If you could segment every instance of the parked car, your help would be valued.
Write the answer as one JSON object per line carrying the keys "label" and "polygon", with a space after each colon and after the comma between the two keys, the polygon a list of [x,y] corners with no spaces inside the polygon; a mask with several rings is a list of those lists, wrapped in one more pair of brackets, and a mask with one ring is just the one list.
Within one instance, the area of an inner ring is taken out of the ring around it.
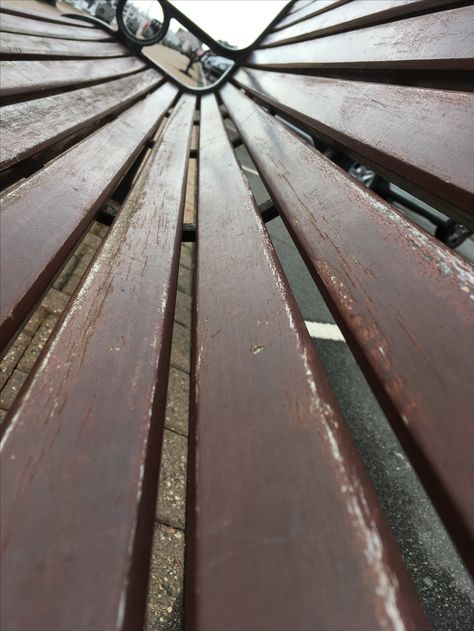
{"label": "parked car", "polygon": [[115,16],[115,6],[108,2],[104,0],[98,3],[95,10],[95,17],[106,22],[110,24],[113,20]]}
{"label": "parked car", "polygon": [[233,61],[227,58],[220,56],[212,55],[208,55],[202,64],[206,77],[213,80],[217,79],[221,76],[233,65]]}
{"label": "parked car", "polygon": [[154,37],[159,31],[162,25],[157,19],[153,19],[145,23],[142,29],[141,33],[141,37],[145,39],[150,39]]}

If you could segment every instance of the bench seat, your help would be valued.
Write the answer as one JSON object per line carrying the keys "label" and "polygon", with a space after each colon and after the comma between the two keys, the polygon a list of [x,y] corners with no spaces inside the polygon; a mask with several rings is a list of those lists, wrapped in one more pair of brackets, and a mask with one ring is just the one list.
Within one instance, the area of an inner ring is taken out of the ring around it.
{"label": "bench seat", "polygon": [[[301,0],[289,4],[225,83],[201,93],[183,87],[142,53],[137,54],[99,25],[0,3],[2,130],[0,158],[1,220],[0,348],[5,354],[110,197],[121,206],[116,218],[2,425],[2,624],[9,630],[139,630],[143,622],[164,423],[181,243],[190,231],[197,252],[194,277],[185,582],[186,629],[200,631],[431,628],[324,368],[316,352],[264,222],[279,214],[467,567],[473,570],[474,496],[472,492],[474,275],[471,265],[330,159],[336,149],[468,227],[474,227],[472,91],[466,88],[473,65],[473,7],[441,0],[373,1]],[[272,201],[259,208],[233,148],[240,142],[246,147]],[[190,158],[198,160],[195,226],[183,225]],[[194,130],[198,133],[198,148],[191,149]]]}

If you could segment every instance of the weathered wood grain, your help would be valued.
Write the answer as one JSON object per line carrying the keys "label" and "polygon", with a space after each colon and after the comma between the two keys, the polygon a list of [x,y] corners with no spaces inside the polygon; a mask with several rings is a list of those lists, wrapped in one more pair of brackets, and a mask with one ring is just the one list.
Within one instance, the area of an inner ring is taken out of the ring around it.
{"label": "weathered wood grain", "polygon": [[34,10],[24,4],[20,5],[16,4],[12,4],[3,0],[0,4],[0,13],[20,16],[45,22],[74,26],[79,26],[83,28],[96,29],[96,27],[83,21],[71,19],[59,16],[51,15],[53,14]]}
{"label": "weathered wood grain", "polygon": [[131,102],[148,92],[162,80],[162,76],[154,70],[150,69],[132,76],[57,95],[16,104],[0,108],[2,135],[2,142],[0,148],[0,170],[4,169],[16,162],[47,147],[68,135],[93,123],[104,116],[124,107]]}
{"label": "weathered wood grain", "polygon": [[304,41],[282,46],[256,50],[247,57],[247,64],[275,69],[362,68],[378,68],[458,70],[474,70],[474,6],[467,6],[462,8],[454,9],[357,30],[352,32],[340,33],[308,41]]}
{"label": "weathered wood grain", "polygon": [[294,23],[302,21],[319,14],[328,11],[346,3],[352,0],[314,0],[314,2],[310,3],[306,6],[301,8],[297,12],[291,13],[283,18],[275,27],[275,29],[284,28]]}
{"label": "weathered wood grain", "polygon": [[305,40],[330,34],[377,24],[412,15],[419,12],[439,10],[453,4],[453,0],[356,0],[329,11],[270,34],[261,42],[260,47],[280,45],[292,42]]}
{"label": "weathered wood grain", "polygon": [[457,214],[463,223],[474,225],[474,181],[472,177],[472,165],[474,161],[474,146],[472,130],[472,113],[474,109],[474,94],[325,78],[311,77],[241,69],[236,76],[237,83],[279,110],[295,118],[311,131],[339,144],[343,150],[360,159],[362,163],[370,163],[379,171],[381,167],[391,180],[395,180],[440,209]]}
{"label": "weathered wood grain", "polygon": [[[30,629],[37,631],[137,630],[142,628],[167,385],[187,168],[195,98],[188,95],[179,101],[149,161],[92,266],[27,387],[27,391],[11,416],[2,444],[2,627],[11,631]],[[148,107],[153,110],[157,103],[152,99]]]}
{"label": "weathered wood grain", "polygon": [[366,629],[425,628],[424,620],[392,537],[380,513],[375,496],[305,327],[225,132],[214,95],[201,100],[201,114],[195,336],[193,354],[193,407],[191,499],[188,512],[191,528],[187,544],[188,629],[195,631],[305,630],[320,629]]}
{"label": "weathered wood grain", "polygon": [[5,346],[14,332],[40,297],[74,246],[93,218],[95,213],[115,188],[138,154],[144,143],[153,132],[177,95],[177,88],[166,84],[154,93],[96,132],[17,186],[1,199],[1,211],[0,254],[1,258],[0,319],[1,347]]}
{"label": "weathered wood grain", "polygon": [[408,220],[394,208],[373,194],[300,139],[229,84],[221,92],[225,104],[310,270],[359,362],[467,563],[472,563],[472,540],[474,532],[474,492],[472,482],[472,460],[474,392],[472,385],[474,358],[467,350],[474,348],[474,275],[472,266]]}
{"label": "weathered wood grain", "polygon": [[29,35],[42,36],[53,38],[60,38],[74,40],[103,41],[113,41],[112,35],[100,29],[86,29],[70,24],[65,25],[48,22],[43,22],[34,19],[6,14],[0,14],[0,31]]}
{"label": "weathered wood grain", "polygon": [[130,55],[130,51],[125,47],[117,42],[93,42],[74,40],[55,39],[12,33],[0,32],[0,56],[7,58],[29,58],[33,57],[46,58],[102,58],[118,57]]}
{"label": "weathered wood grain", "polygon": [[5,97],[20,94],[50,90],[63,87],[74,86],[121,76],[146,68],[146,63],[137,58],[130,57],[111,59],[104,59],[99,62],[91,60],[67,60],[3,61],[0,76],[0,96]]}

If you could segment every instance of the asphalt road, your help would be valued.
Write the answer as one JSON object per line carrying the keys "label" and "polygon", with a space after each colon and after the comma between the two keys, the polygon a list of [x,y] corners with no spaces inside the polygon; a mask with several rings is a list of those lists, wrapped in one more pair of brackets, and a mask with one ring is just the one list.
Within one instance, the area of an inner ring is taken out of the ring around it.
{"label": "asphalt road", "polygon": [[[407,565],[434,629],[446,631],[474,630],[474,587],[434,510],[351,353],[325,304],[281,219],[277,218],[268,223],[267,227],[304,319],[307,323],[318,354],[328,374],[343,411],[403,554]],[[266,202],[268,195],[245,149],[240,146],[236,151],[258,203]],[[474,244],[471,239],[463,248],[474,261]],[[423,227],[428,227],[423,219]]]}

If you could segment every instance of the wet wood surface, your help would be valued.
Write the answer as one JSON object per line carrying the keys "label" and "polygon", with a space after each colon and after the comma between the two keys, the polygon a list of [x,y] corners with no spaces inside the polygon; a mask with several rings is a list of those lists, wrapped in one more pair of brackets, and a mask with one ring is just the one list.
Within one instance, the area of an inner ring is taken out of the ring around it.
{"label": "wet wood surface", "polygon": [[[11,631],[96,630],[137,630],[142,628],[166,396],[187,168],[195,98],[189,95],[180,99],[144,170],[91,267],[84,282],[61,322],[51,344],[45,349],[20,401],[11,414],[2,443],[2,627]],[[156,118],[157,101],[151,97],[148,107]]]}
{"label": "wet wood surface", "polygon": [[151,95],[47,165],[10,191],[2,199],[0,250],[2,259],[0,293],[0,329],[3,347],[42,294],[85,230],[104,201],[108,198],[138,154],[144,143],[151,135],[177,95],[177,88],[166,84]]}
{"label": "wet wood surface", "polygon": [[162,80],[162,76],[154,70],[150,69],[143,72],[127,77],[66,93],[7,106],[0,109],[2,124],[2,144],[0,148],[0,170],[6,168],[12,164],[53,144],[64,137],[93,123],[106,115],[123,108],[128,104],[152,90]]}
{"label": "wet wood surface", "polygon": [[86,83],[108,79],[128,74],[147,67],[142,60],[132,57],[97,60],[39,60],[3,61],[0,76],[0,95],[4,97],[14,95],[51,90],[63,87],[76,86]]}
{"label": "wet wood surface", "polygon": [[214,95],[201,99],[201,114],[195,332],[193,352],[193,399],[191,496],[188,510],[187,623],[188,630],[219,631],[313,629],[316,621],[319,628],[396,629],[423,629],[426,625],[392,537],[382,517],[372,489],[299,312],[224,129]]}
{"label": "wet wood surface", "polygon": [[56,39],[4,32],[0,32],[0,56],[6,59],[19,58],[38,58],[105,58],[126,56],[131,54],[127,48],[117,42],[96,42]]}
{"label": "wet wood surface", "polygon": [[453,0],[355,0],[319,15],[270,34],[261,42],[260,47],[280,45],[292,42],[315,38],[330,34],[386,22],[403,17],[409,17],[418,12],[439,10],[453,5]]}
{"label": "wet wood surface", "polygon": [[469,130],[474,109],[474,94],[316,77],[309,77],[242,69],[236,76],[237,83],[278,109],[298,120],[311,131],[339,144],[344,153],[348,152],[364,164],[374,165],[377,171],[381,166],[390,181],[396,181],[404,188],[407,183],[413,192],[422,196],[441,210],[457,213],[463,223],[474,225],[474,184],[471,167],[474,162],[474,144]]}
{"label": "wet wood surface", "polygon": [[299,42],[289,45],[256,50],[247,57],[246,64],[275,69],[291,68],[296,69],[341,68],[382,68],[474,70],[474,6],[467,6],[462,8],[410,18],[405,20],[366,28],[352,32],[340,33],[308,41]]}
{"label": "wet wood surface", "polygon": [[96,28],[90,29],[85,29],[79,26],[74,26],[71,24],[56,24],[23,17],[6,14],[0,14],[0,31],[29,35],[43,36],[51,38],[60,38],[68,40],[109,41],[113,40],[112,36],[104,30]]}
{"label": "wet wood surface", "polygon": [[474,359],[469,350],[474,346],[474,277],[472,266],[408,220],[398,211],[372,193],[291,132],[230,84],[221,90],[222,98],[305,261],[393,426],[467,563],[472,562],[472,538],[474,531],[474,501],[471,446],[474,440],[474,427],[471,422],[474,405],[472,382]]}

